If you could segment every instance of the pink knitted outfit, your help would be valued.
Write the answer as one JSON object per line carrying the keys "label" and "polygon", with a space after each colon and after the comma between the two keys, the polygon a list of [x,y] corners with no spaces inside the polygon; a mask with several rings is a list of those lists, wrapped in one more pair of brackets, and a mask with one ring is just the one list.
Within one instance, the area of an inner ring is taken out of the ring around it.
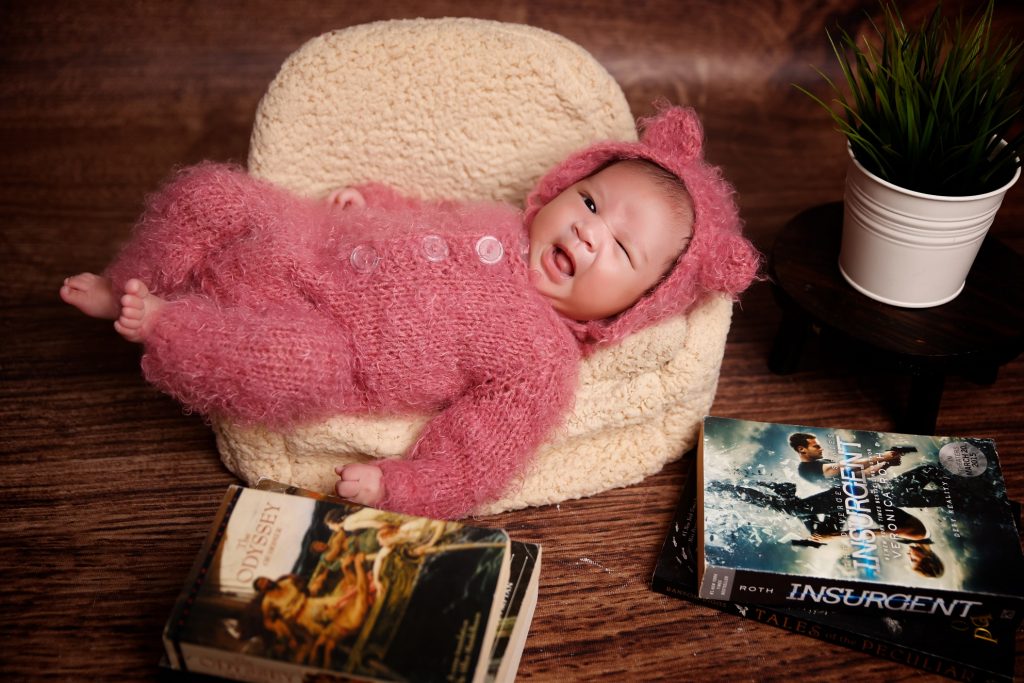
{"label": "pink knitted outfit", "polygon": [[[279,429],[341,413],[435,413],[404,460],[381,460],[386,497],[380,507],[436,517],[458,517],[501,494],[572,404],[579,360],[596,343],[611,342],[666,316],[687,310],[705,290],[736,293],[748,285],[757,267],[756,253],[742,237],[730,188],[699,157],[701,131],[691,110],[664,110],[639,143],[604,143],[574,156],[545,177],[529,200],[525,224],[559,191],[618,158],[649,158],[681,176],[693,196],[696,218],[691,246],[667,278],[633,308],[610,320],[582,324],[562,317],[529,285],[525,255],[528,243],[522,212],[503,204],[416,201],[377,184],[363,187],[367,207],[343,209],[293,196],[238,169],[207,163],[184,171],[150,199],[133,238],[106,272],[120,291],[128,278],[138,277],[167,301],[147,339],[142,364],[147,379],[197,412]],[[652,132],[681,123],[687,127],[684,147],[673,138],[659,148],[648,145]]]}

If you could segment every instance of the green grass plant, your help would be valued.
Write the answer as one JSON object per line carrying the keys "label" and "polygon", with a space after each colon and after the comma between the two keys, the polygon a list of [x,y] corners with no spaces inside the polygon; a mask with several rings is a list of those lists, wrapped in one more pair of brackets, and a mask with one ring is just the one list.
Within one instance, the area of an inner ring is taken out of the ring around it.
{"label": "green grass plant", "polygon": [[962,15],[952,22],[942,15],[941,2],[918,28],[908,29],[893,3],[883,2],[883,25],[870,21],[878,40],[858,40],[840,28],[838,38],[828,37],[845,79],[845,90],[818,69],[836,97],[829,104],[803,87],[796,86],[827,110],[848,140],[855,158],[869,171],[897,186],[924,193],[948,196],[968,196],[996,190],[1010,180],[1019,165],[1024,134],[1017,125],[1023,109],[1019,66],[1023,43],[1008,36],[995,41],[992,36],[993,5],[991,1],[967,23]]}

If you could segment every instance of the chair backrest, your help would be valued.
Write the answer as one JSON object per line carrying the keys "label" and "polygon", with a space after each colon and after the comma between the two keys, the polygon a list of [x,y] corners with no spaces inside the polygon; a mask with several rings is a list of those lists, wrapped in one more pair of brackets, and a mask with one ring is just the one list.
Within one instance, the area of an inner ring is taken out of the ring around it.
{"label": "chair backrest", "polygon": [[448,18],[382,21],[331,32],[308,41],[287,59],[259,104],[250,145],[249,172],[301,194],[318,197],[339,186],[379,180],[422,198],[492,199],[519,203],[540,176],[574,150],[601,139],[636,139],[635,123],[619,85],[585,49],[554,33],[523,25],[473,19]]}

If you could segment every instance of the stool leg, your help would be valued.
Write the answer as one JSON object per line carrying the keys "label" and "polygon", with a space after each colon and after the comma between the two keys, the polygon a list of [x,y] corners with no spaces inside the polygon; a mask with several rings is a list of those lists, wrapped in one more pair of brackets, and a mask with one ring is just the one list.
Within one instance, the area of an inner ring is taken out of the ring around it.
{"label": "stool leg", "polygon": [[911,380],[911,386],[905,415],[897,429],[906,433],[926,435],[934,434],[942,396],[944,388],[945,377],[943,373],[913,373]]}
{"label": "stool leg", "polygon": [[980,363],[970,368],[967,374],[968,379],[980,385],[986,386],[990,386],[994,384],[998,376],[999,366],[994,363]]}
{"label": "stool leg", "polygon": [[778,328],[768,360],[768,367],[774,374],[787,374],[796,370],[808,335],[810,331],[810,322],[807,317],[792,311],[784,309],[783,316]]}

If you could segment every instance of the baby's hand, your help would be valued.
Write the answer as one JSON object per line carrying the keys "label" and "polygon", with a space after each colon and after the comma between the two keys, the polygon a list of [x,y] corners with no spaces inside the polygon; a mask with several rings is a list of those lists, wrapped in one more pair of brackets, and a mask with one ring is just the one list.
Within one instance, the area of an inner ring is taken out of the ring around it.
{"label": "baby's hand", "polygon": [[372,506],[384,498],[384,487],[381,469],[375,465],[357,463],[335,468],[335,472],[339,475],[340,479],[336,486],[336,491],[339,496],[359,504]]}

